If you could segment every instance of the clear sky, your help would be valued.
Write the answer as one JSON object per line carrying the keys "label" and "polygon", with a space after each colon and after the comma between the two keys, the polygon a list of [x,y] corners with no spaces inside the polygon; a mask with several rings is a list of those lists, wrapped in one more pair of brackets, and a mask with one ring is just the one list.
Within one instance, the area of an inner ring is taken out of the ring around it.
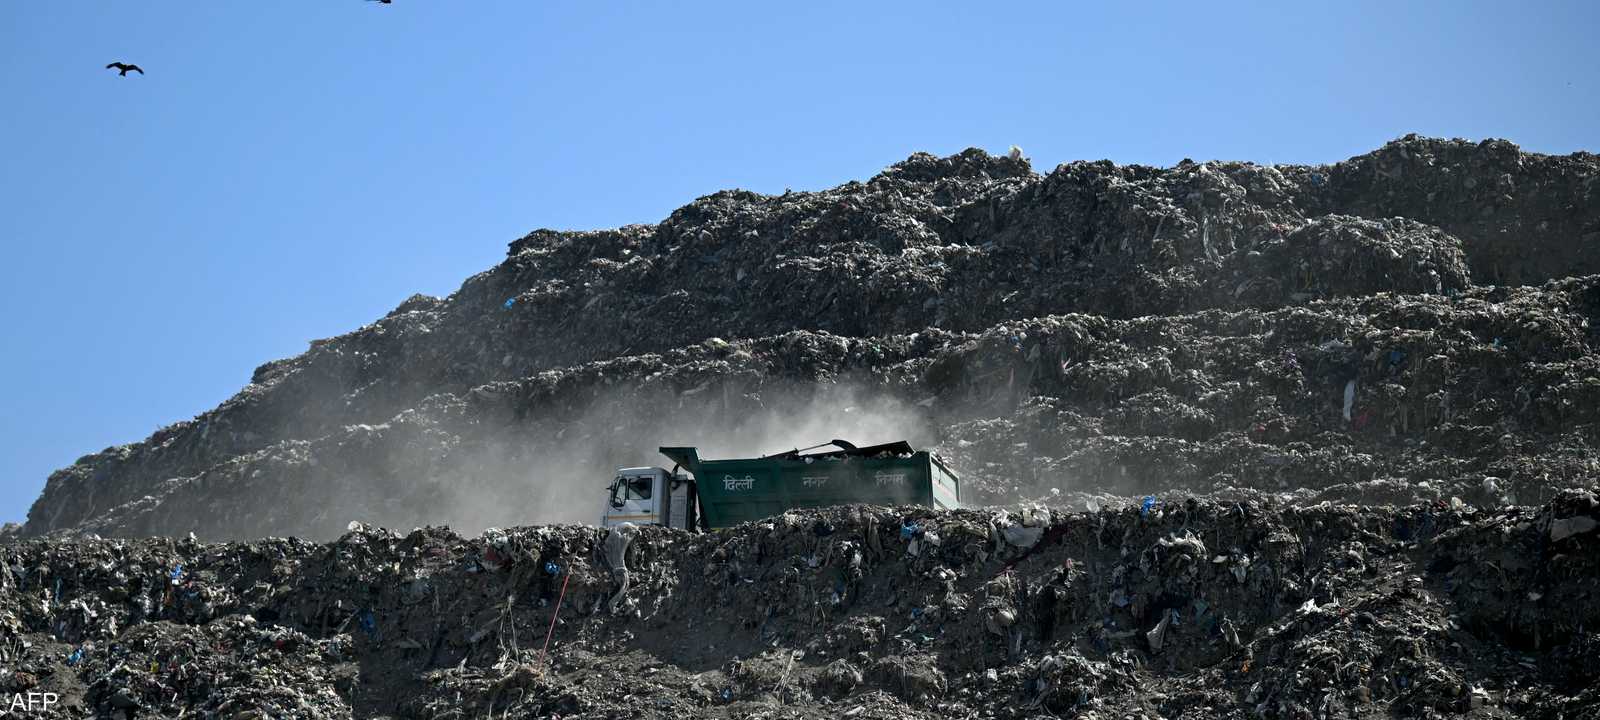
{"label": "clear sky", "polygon": [[[0,357],[0,521],[21,520],[52,469],[211,408],[247,383],[253,367],[378,318],[415,291],[443,295],[502,258],[506,243],[534,228],[595,228],[656,221],[693,198],[724,188],[817,189],[868,176],[912,153],[1023,147],[1041,172],[1075,158],[1171,165],[1183,158],[1330,163],[1408,133],[1467,138],[1503,137],[1538,152],[1600,151],[1600,3],[1360,2],[1300,3],[1000,2],[607,3],[534,0],[324,0],[93,2],[86,0],[17,0],[0,4],[0,297],[7,314]],[[139,64],[148,74],[123,78],[102,67],[115,60]]]}

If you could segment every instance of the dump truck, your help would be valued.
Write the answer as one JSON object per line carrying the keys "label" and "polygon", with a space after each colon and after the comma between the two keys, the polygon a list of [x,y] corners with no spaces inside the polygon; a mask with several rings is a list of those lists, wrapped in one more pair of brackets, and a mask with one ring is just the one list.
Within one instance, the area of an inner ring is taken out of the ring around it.
{"label": "dump truck", "polygon": [[[861,447],[836,439],[828,443],[761,457],[711,460],[701,458],[695,447],[660,447],[659,452],[674,463],[670,470],[660,467],[630,467],[617,469],[600,522],[606,528],[626,522],[694,530],[720,529],[782,513],[791,509],[862,503],[886,505],[914,504],[951,510],[960,506],[960,480],[938,457],[927,451],[917,451],[904,441]],[[837,451],[809,452],[832,445]]]}

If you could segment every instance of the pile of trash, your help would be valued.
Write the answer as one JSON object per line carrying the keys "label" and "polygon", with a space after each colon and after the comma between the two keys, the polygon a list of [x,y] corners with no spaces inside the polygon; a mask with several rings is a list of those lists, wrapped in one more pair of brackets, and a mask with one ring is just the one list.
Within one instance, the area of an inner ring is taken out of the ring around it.
{"label": "pile of trash", "polygon": [[425,718],[502,715],[553,717],[1213,717],[1583,717],[1600,707],[1600,501],[1592,492],[1566,491],[1542,506],[1491,509],[1435,503],[1390,508],[1282,504],[1269,497],[1228,503],[1156,496],[1091,512],[1067,512],[1038,505],[960,511],[857,506],[793,512],[712,534],[658,528],[553,526],[492,529],[472,539],[436,527],[399,533],[355,523],[340,539],[323,544],[277,539],[219,544],[173,539],[26,541],[0,547],[0,691],[54,693],[59,716],[370,717]]}
{"label": "pile of trash", "polygon": [[1009,322],[980,333],[932,332],[857,339],[801,331],[751,340],[708,342],[663,353],[597,362],[438,396],[380,426],[351,426],[312,441],[288,441],[227,461],[191,478],[169,478],[144,497],[85,518],[65,531],[117,537],[194,533],[210,540],[286,535],[335,538],[352,518],[398,528],[443,523],[468,531],[535,520],[594,522],[614,468],[659,464],[655,446],[723,444],[815,414],[821,432],[845,436],[850,411],[897,409],[882,422],[943,456],[961,477],[963,504],[984,505],[1030,500],[1078,510],[1153,494],[1195,494],[1225,501],[1268,494],[1291,503],[1409,504],[1426,500],[1493,507],[1544,503],[1562,488],[1595,488],[1600,477],[1594,434],[1600,414],[1600,360],[1590,319],[1600,307],[1600,276],[1525,288],[1475,288],[1453,295],[1385,295],[1272,310],[1238,310],[1120,320],[1078,314]]}
{"label": "pile of trash", "polygon": [[[216,409],[54,472],[24,525],[0,527],[0,693],[50,695],[58,716],[353,717],[1122,718],[1593,717],[1600,713],[1600,502],[1600,254],[1600,157],[1526,154],[1507,142],[1406,139],[1329,167],[1185,161],[1169,169],[1075,161],[1041,176],[1021,157],[915,155],[868,180],[817,192],[716,192],[651,225],[587,232],[534,231],[448,298],[414,296],[377,322],[257,369],[249,385]],[[844,507],[789,513],[715,533],[592,526],[614,468],[661,464],[657,446],[698,446],[707,458],[778,452],[823,437],[908,441],[936,452],[960,477],[962,509]]]}
{"label": "pile of trash", "polygon": [[[651,462],[663,428],[693,427],[682,443],[706,446],[748,407],[772,409],[846,380],[930,412],[928,438],[984,490],[979,499],[1031,497],[1034,489],[1156,491],[1163,478],[1123,459],[1179,468],[1183,487],[1257,487],[1310,474],[1318,490],[1345,481],[1348,499],[1398,502],[1459,493],[1488,479],[1517,502],[1538,503],[1556,488],[1592,481],[1569,458],[1588,451],[1585,414],[1600,398],[1593,347],[1600,218],[1600,158],[1528,154],[1501,140],[1476,143],[1405,137],[1368,154],[1328,166],[1266,166],[1243,162],[1183,162],[1169,169],[1075,161],[1038,175],[1026,160],[970,150],[944,158],[919,153],[867,180],[817,192],[721,192],[695,200],[658,224],[588,232],[537,231],[512,243],[506,259],[447,298],[412,297],[379,321],[258,369],[247,387],[217,408],[131,445],[104,450],[52,475],[23,534],[92,530],[102,534],[195,533],[210,539],[292,534],[331,539],[350,518],[396,525],[473,523],[482,503],[461,503],[462,486],[525,487],[559,444],[572,474]],[[580,517],[517,506],[488,522],[571,521]],[[1449,487],[1408,497],[1381,484],[1421,478]],[[301,507],[277,509],[288,488],[313,490]],[[605,409],[629,401],[658,428]],[[1451,460],[1498,445],[1503,462]],[[213,502],[250,511],[213,521]]]}

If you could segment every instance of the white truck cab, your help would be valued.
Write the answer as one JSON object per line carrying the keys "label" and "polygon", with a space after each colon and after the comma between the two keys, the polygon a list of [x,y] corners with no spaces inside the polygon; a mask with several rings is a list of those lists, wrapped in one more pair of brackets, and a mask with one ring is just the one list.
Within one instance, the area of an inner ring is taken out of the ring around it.
{"label": "white truck cab", "polygon": [[692,478],[683,472],[673,473],[658,467],[631,467],[618,469],[610,487],[607,503],[602,513],[601,526],[608,528],[626,522],[642,525],[655,525],[683,529],[696,529],[698,522],[697,499]]}

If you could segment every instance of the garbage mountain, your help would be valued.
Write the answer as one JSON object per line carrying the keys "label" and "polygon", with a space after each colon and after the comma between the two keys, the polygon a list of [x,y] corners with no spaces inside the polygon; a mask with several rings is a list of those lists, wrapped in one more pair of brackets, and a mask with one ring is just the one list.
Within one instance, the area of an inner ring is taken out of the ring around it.
{"label": "garbage mountain", "polygon": [[[1041,496],[1082,507],[1093,494],[1284,492],[1302,501],[1406,502],[1455,496],[1486,503],[1540,503],[1559,487],[1592,486],[1600,372],[1591,320],[1600,304],[1600,161],[1593,155],[1537,156],[1501,140],[1475,143],[1409,137],[1328,167],[1185,161],[1170,169],[1076,161],[1038,175],[1026,160],[970,150],[944,159],[918,153],[865,182],[774,196],[732,190],[697,199],[658,224],[588,232],[537,231],[512,243],[505,260],[444,299],[414,296],[377,322],[257,369],[247,386],[218,408],[52,474],[22,533],[195,534],[207,539],[337,536],[351,519],[400,528],[442,523],[464,530],[539,522],[593,520],[596,485],[616,466],[656,463],[655,446],[681,443],[757,454],[817,442],[864,415],[865,441],[912,439],[952,460],[976,504]],[[771,437],[793,423],[816,428],[817,437]]]}
{"label": "garbage mountain", "polygon": [[[922,718],[1600,718],[1600,437],[1600,157],[1526,154],[1510,143],[1408,138],[1326,167],[1185,161],[1170,169],[1075,161],[1040,175],[1021,157],[915,155],[865,182],[774,197],[733,190],[698,199],[658,224],[591,232],[534,231],[448,298],[413,297],[375,323],[259,368],[244,389],[217,409],[53,473],[24,526],[0,530],[0,698],[54,698],[42,717],[407,718],[503,717]],[[779,451],[831,439],[912,441],[961,474],[964,509],[852,506],[788,512],[714,533],[591,526],[612,468],[655,463],[658,445],[696,446],[713,458]]]}

